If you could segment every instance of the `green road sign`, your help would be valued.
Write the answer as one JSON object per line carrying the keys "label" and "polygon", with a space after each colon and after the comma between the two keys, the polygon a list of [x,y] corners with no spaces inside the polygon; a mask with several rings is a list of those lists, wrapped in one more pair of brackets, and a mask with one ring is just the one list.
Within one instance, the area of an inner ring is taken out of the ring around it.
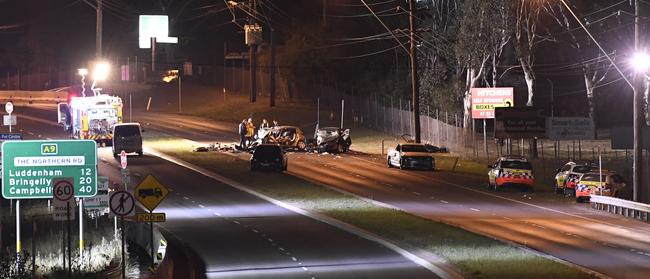
{"label": "green road sign", "polygon": [[97,148],[94,140],[35,140],[33,141],[6,141],[2,143],[2,194],[4,198],[11,199],[52,198],[52,182],[55,178],[68,177],[74,178],[75,197],[91,197],[97,194]]}

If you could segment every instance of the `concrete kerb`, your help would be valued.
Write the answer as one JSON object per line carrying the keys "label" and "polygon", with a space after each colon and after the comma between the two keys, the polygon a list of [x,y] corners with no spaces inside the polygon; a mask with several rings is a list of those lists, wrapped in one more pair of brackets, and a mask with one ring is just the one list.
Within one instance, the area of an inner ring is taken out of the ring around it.
{"label": "concrete kerb", "polygon": [[449,268],[445,267],[447,264],[443,262],[433,262],[418,256],[414,253],[382,238],[376,235],[349,224],[318,213],[310,212],[286,203],[272,198],[256,191],[248,186],[195,165],[157,151],[157,150],[145,147],[145,153],[152,155],[192,170],[206,176],[237,189],[299,214],[324,223],[366,239],[380,244],[394,251],[415,263],[434,273],[441,278],[446,279],[455,279],[463,277]]}

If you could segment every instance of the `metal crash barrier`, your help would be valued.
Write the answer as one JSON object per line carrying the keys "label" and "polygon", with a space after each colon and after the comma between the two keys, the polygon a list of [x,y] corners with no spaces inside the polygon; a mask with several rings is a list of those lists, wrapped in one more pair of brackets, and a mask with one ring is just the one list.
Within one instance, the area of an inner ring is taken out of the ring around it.
{"label": "metal crash barrier", "polygon": [[603,210],[615,214],[622,215],[626,217],[631,218],[642,220],[647,222],[649,221],[648,216],[650,212],[650,204],[646,204],[622,199],[606,196],[595,195],[591,195],[590,200],[591,207],[598,210]]}

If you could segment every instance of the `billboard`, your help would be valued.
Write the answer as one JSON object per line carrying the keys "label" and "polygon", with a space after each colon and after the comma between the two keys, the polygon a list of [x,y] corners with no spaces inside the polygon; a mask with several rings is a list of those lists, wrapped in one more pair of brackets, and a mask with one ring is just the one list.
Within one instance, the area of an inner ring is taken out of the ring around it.
{"label": "billboard", "polygon": [[587,140],[595,138],[595,126],[593,120],[587,117],[583,118],[579,117],[549,117],[546,124],[547,130],[547,138],[554,140]]}
{"label": "billboard", "polygon": [[508,107],[499,107],[495,109],[495,126],[494,131],[495,133],[494,138],[509,138],[513,139],[530,138],[544,138],[546,134],[546,119],[539,111],[531,107],[512,108]]}
{"label": "billboard", "polygon": [[491,119],[495,118],[495,107],[514,107],[514,88],[510,87],[499,87],[495,88],[471,88],[471,99],[472,119]]}
{"label": "billboard", "polygon": [[156,38],[156,42],[161,43],[177,43],[179,38],[173,37],[169,37],[169,31],[168,16],[164,15],[139,15],[139,48],[151,48],[151,38]]}

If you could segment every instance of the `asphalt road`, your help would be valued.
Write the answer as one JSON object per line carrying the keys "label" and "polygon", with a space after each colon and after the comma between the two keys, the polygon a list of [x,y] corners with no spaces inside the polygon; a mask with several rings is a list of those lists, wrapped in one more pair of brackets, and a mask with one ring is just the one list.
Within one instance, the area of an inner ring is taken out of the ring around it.
{"label": "asphalt road", "polygon": [[[148,174],[152,174],[172,191],[156,211],[167,213],[167,222],[159,224],[161,228],[181,241],[202,259],[206,277],[211,278],[436,278],[434,274],[384,246],[298,214],[223,184],[185,168],[146,154],[142,157],[129,156],[129,168],[133,177],[133,184]],[[56,139],[67,138],[61,128],[52,125],[57,115],[52,111],[23,108],[17,108],[19,130],[23,133],[26,139]],[[109,148],[100,148],[99,172],[111,181],[120,181],[119,164],[112,156]]]}
{"label": "asphalt road", "polygon": [[[486,235],[514,242],[615,278],[648,278],[650,270],[650,224],[606,213],[593,210],[586,204],[577,204],[571,199],[561,197],[547,192],[530,194],[515,192],[498,193],[485,189],[487,177],[482,177],[443,172],[410,171],[387,168],[384,158],[364,155],[326,155],[290,153],[289,173],[395,206],[423,217],[459,226]],[[173,118],[162,118],[155,115],[139,114],[137,119],[152,129],[203,142],[236,142],[235,124],[206,121],[198,118],[177,116]],[[354,131],[352,137],[354,143]]]}

